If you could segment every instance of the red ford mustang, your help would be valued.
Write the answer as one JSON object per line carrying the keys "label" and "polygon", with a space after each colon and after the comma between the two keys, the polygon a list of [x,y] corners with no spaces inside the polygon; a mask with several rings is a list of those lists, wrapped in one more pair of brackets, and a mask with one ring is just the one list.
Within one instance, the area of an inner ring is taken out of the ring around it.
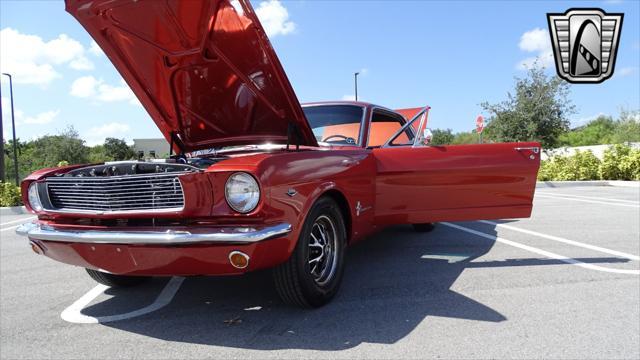
{"label": "red ford mustang", "polygon": [[429,231],[432,222],[530,217],[539,161],[539,143],[510,143],[429,147],[430,133],[426,126],[429,107],[396,111],[363,102],[334,102],[300,105],[262,27],[247,0],[155,1],[67,0],[67,10],[87,29],[122,75],[169,142],[174,155],[162,162],[130,161],[46,169],[31,174],[22,183],[23,201],[39,219],[17,230],[28,237],[35,252],[65,263],[84,267],[97,282],[113,286],[133,285],[151,276],[228,275],[272,267],[276,288],[284,301],[306,307],[323,305],[337,293],[344,267],[345,247],[390,224],[412,224],[417,231]]}

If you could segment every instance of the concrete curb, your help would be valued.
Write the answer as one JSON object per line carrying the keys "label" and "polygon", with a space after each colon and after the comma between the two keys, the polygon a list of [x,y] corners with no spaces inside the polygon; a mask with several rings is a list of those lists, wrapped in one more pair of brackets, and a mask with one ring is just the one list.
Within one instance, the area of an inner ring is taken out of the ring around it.
{"label": "concrete curb", "polygon": [[9,215],[30,214],[29,213],[24,206],[17,206],[13,207],[0,207],[0,215],[6,216]]}
{"label": "concrete curb", "polygon": [[591,186],[606,186],[623,187],[640,188],[640,181],[631,181],[609,180],[596,180],[594,181],[551,181],[537,182],[536,188],[563,188],[568,187]]}

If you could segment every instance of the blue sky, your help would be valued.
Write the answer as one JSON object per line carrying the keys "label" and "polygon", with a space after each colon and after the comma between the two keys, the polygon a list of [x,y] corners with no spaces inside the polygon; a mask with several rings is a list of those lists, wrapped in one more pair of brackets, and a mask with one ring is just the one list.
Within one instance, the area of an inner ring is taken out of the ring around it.
{"label": "blue sky", "polygon": [[[571,97],[579,112],[571,117],[572,124],[580,124],[600,114],[618,115],[620,108],[640,110],[640,1],[561,2],[557,1],[458,1],[454,2],[414,1],[270,1],[253,1],[298,96],[301,101],[336,100],[353,96],[353,72],[360,71],[359,94],[361,99],[392,108],[431,105],[430,126],[460,131],[472,129],[482,101],[499,102],[513,88],[514,76],[524,76],[521,64],[539,56],[542,62],[550,63],[546,12],[562,12],[572,7],[599,7],[608,12],[623,12],[625,16],[614,77],[602,84],[572,85]],[[0,42],[1,68],[14,74],[14,93],[18,137],[28,139],[47,134],[53,134],[72,124],[89,144],[101,143],[108,136],[128,139],[161,136],[153,122],[135,99],[109,61],[92,44],[91,38],[72,17],[65,12],[63,1],[2,1],[0,5],[0,28],[3,36]],[[9,92],[8,83],[3,76],[2,89],[5,139],[10,133],[10,121],[7,103]],[[547,71],[552,74],[555,70],[551,65]]]}

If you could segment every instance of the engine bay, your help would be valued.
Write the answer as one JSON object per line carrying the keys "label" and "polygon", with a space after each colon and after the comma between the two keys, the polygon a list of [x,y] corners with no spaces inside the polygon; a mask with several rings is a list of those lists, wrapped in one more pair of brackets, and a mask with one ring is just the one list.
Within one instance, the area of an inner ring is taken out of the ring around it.
{"label": "engine bay", "polygon": [[131,161],[129,162],[116,162],[84,167],[72,170],[61,175],[65,177],[102,177],[115,176],[138,175],[177,172],[195,172],[200,171],[200,168],[189,164],[150,162]]}

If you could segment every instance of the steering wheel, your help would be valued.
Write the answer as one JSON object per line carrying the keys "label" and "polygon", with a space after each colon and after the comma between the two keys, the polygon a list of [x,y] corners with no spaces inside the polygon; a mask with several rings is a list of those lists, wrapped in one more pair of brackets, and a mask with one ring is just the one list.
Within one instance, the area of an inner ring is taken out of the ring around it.
{"label": "steering wheel", "polygon": [[332,135],[320,141],[325,142],[333,138],[340,138],[344,139],[347,143],[351,144],[355,144],[355,140],[353,138],[349,137],[339,134],[334,134],[336,135]]}

